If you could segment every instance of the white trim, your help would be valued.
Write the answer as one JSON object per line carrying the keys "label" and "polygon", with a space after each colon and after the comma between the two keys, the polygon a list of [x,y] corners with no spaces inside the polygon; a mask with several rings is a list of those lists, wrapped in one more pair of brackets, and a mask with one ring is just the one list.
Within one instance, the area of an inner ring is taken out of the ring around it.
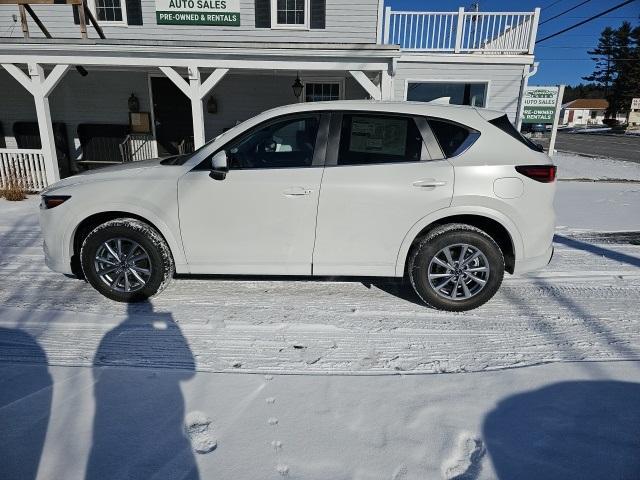
{"label": "white trim", "polygon": [[313,77],[305,78],[300,78],[303,85],[303,90],[299,100],[300,103],[314,103],[312,102],[306,102],[305,97],[307,83],[316,84],[339,84],[339,100],[344,100],[345,96],[345,77],[323,77],[315,76]]}
{"label": "white trim", "polygon": [[97,21],[100,26],[128,26],[127,17],[126,4],[126,0],[120,0],[120,7],[122,15],[122,20],[118,21],[99,20],[96,7],[96,0],[86,0],[88,8],[90,9]]}
{"label": "white trim", "polygon": [[156,132],[155,115],[154,103],[152,86],[152,82],[151,80],[152,76],[162,77],[162,74],[158,74],[147,72],[147,77],[148,97],[150,116],[151,128],[151,132],[153,136],[153,149],[154,157],[158,157],[158,149]]}
{"label": "white trim", "polygon": [[277,6],[278,0],[270,0],[271,24],[271,29],[279,29],[302,30],[310,30],[310,0],[304,0],[304,24],[281,24],[277,22]]}
{"label": "white trim", "polygon": [[404,84],[404,95],[403,99],[407,102],[408,92],[408,87],[409,83],[451,83],[464,84],[469,83],[484,84],[486,85],[485,94],[485,104],[482,108],[490,108],[489,105],[491,85],[491,79],[446,79],[448,78],[440,79],[431,78],[429,79],[424,79],[406,78]]}
{"label": "white trim", "polygon": [[378,0],[377,18],[376,37],[376,44],[382,44],[383,42],[384,14],[384,0]]}
{"label": "white trim", "polygon": [[450,53],[435,53],[431,54],[404,52],[398,59],[398,62],[435,63],[458,63],[479,64],[483,65],[490,64],[513,64],[532,65],[535,59],[533,55],[511,55],[484,53],[472,54]]}

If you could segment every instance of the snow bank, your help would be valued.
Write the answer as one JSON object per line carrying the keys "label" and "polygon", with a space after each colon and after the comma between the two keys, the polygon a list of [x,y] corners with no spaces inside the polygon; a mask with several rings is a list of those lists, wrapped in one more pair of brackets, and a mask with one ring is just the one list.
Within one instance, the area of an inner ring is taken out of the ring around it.
{"label": "snow bank", "polygon": [[558,166],[558,178],[562,180],[578,179],[583,180],[631,180],[640,181],[640,152],[638,152],[638,163],[605,158],[591,157],[569,153],[561,152],[557,152],[552,158],[554,163]]}

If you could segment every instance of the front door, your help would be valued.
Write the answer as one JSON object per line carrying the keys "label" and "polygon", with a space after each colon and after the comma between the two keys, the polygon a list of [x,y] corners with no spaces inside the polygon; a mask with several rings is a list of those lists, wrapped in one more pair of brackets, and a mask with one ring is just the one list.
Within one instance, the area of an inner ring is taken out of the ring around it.
{"label": "front door", "polygon": [[184,175],[179,182],[178,188],[180,223],[185,252],[192,273],[215,274],[279,274],[310,275],[315,232],[317,208],[324,161],[324,148],[318,147],[326,141],[326,128],[318,128],[328,123],[328,118],[317,114],[299,114],[279,118],[257,127],[235,139],[224,147],[228,157],[229,171],[223,181],[210,178],[206,164]]}
{"label": "front door", "polygon": [[449,206],[452,198],[454,174],[452,165],[445,159],[432,160],[422,136],[429,127],[423,118],[420,126],[413,117],[399,115],[346,113],[332,121],[332,142],[329,146],[318,212],[316,244],[313,259],[314,275],[357,275],[394,276],[398,253],[405,235],[418,220],[437,210]]}
{"label": "front door", "polygon": [[160,157],[182,153],[189,153],[193,148],[193,126],[191,104],[189,98],[167,77],[151,77],[151,83],[156,137],[158,148],[158,153]]}

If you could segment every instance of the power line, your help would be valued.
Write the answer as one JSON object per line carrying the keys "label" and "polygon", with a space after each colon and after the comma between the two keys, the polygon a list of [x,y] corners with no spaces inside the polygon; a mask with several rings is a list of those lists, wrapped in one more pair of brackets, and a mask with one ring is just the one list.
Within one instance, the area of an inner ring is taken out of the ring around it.
{"label": "power line", "polygon": [[589,2],[591,0],[584,0],[583,2],[576,5],[558,14],[539,23],[539,25],[543,25],[543,24],[555,19]]}
{"label": "power line", "polygon": [[548,5],[541,7],[542,10],[548,9],[552,7],[558,3],[559,3],[563,0],[558,0],[554,1]]}
{"label": "power line", "polygon": [[591,17],[578,23],[554,33],[536,41],[536,45],[537,44],[554,37],[578,27],[604,15],[610,12],[618,9],[622,7],[635,1],[636,0],[627,0],[613,7]]}

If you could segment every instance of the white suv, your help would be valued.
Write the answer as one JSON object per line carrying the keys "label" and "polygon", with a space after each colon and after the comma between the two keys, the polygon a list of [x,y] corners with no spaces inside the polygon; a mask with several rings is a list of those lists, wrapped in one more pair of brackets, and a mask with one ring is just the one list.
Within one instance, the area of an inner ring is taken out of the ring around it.
{"label": "white suv", "polygon": [[555,167],[544,153],[515,130],[504,113],[468,107],[400,102],[345,101],[291,105],[265,112],[225,132],[192,154],[125,164],[67,178],[42,192],[41,219],[47,265],[55,271],[87,279],[101,294],[118,301],[138,301],[160,292],[175,274],[407,277],[422,301],[435,308],[459,311],[474,308],[489,300],[499,288],[505,272],[524,272],[545,266],[551,260],[554,217]]}

